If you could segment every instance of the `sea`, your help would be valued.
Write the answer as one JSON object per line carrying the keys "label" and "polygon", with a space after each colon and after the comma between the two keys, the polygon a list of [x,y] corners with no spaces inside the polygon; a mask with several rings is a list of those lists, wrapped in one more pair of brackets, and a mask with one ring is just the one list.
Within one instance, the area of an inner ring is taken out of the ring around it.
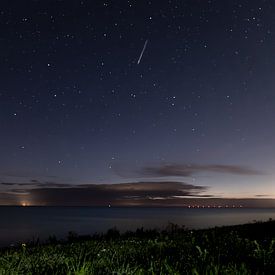
{"label": "sea", "polygon": [[50,236],[54,236],[58,239],[66,239],[69,231],[82,235],[98,233],[104,233],[109,229],[115,227],[122,232],[129,230],[135,230],[142,227],[146,229],[165,229],[170,222],[191,229],[211,228],[217,226],[232,225],[248,223],[259,221],[266,221],[269,219],[275,219],[275,209],[269,208],[254,209],[246,208],[176,208],[171,207],[167,208],[123,207],[26,207],[0,206],[0,247],[11,246],[39,239],[42,242],[47,240]]}

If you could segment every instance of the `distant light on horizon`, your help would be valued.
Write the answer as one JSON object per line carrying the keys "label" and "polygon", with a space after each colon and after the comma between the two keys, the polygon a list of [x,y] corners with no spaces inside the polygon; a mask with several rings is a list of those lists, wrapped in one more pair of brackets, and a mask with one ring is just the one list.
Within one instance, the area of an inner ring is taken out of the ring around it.
{"label": "distant light on horizon", "polygon": [[26,202],[22,202],[21,205],[22,207],[26,207],[30,206],[30,203]]}

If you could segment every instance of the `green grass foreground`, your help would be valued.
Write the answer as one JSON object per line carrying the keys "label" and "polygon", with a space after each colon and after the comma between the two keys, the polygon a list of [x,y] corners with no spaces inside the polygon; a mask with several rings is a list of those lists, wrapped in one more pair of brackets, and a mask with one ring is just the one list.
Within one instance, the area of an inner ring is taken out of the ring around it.
{"label": "green grass foreground", "polygon": [[240,274],[274,274],[275,270],[275,221],[268,222],[192,231],[170,224],[165,231],[147,230],[139,229],[135,232],[128,232],[122,235],[115,229],[109,230],[106,235],[81,236],[70,233],[67,241],[59,242],[50,237],[48,244],[23,244],[19,247],[2,249],[0,253],[0,274],[125,274]]}

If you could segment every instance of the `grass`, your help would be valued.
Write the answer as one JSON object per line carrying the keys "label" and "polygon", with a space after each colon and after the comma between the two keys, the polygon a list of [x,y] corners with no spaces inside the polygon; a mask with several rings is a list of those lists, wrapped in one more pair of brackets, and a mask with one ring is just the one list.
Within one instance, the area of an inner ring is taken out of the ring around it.
{"label": "grass", "polygon": [[275,221],[268,222],[192,231],[170,224],[165,231],[147,230],[139,229],[135,232],[128,232],[121,234],[115,229],[109,230],[105,235],[79,236],[71,232],[66,241],[57,241],[54,237],[50,238],[46,244],[23,244],[18,247],[1,249],[0,254],[0,274],[76,274],[80,275],[87,274],[197,274],[274,274],[275,268]]}

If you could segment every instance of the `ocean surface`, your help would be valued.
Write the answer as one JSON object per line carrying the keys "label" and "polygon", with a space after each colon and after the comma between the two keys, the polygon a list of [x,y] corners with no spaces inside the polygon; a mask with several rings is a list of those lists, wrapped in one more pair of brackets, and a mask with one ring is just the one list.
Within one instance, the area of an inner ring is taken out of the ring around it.
{"label": "ocean surface", "polygon": [[190,229],[207,228],[216,226],[240,224],[256,221],[265,221],[270,218],[275,219],[275,209],[249,209],[245,208],[227,209],[160,208],[150,208],[90,207],[12,207],[0,206],[0,246],[7,246],[34,240],[38,238],[42,241],[53,235],[60,239],[67,236],[69,231],[73,231],[79,234],[89,234],[105,232],[109,229],[115,227],[121,231],[131,230],[135,230],[140,227],[161,229],[166,227],[170,222],[185,226]]}

